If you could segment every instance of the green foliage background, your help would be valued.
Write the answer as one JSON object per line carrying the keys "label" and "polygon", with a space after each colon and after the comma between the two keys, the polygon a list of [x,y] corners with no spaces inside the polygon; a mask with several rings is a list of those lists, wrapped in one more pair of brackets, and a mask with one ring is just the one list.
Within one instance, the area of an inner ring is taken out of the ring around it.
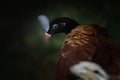
{"label": "green foliage background", "polygon": [[70,17],[74,19],[80,23],[81,24],[89,24],[96,23],[104,26],[107,27],[116,43],[120,44],[120,35],[119,37],[120,31],[120,11],[120,7],[119,2],[114,1],[102,0],[68,0],[70,1],[64,0],[57,1],[55,0],[51,0],[37,1],[38,0],[31,1],[13,0],[11,1],[7,0],[5,1],[1,1],[0,6],[1,13],[0,17],[0,21],[1,29],[0,28],[1,36],[1,47],[2,47],[0,51],[1,55],[1,63],[2,75],[1,80],[11,79],[20,80],[55,80],[55,67],[57,55],[58,55],[63,41],[65,37],[65,34],[58,34],[54,35],[51,39],[47,41],[43,38],[44,34],[39,23],[37,19],[38,15],[44,14],[48,16],[51,21],[53,18],[65,16],[66,17]]}

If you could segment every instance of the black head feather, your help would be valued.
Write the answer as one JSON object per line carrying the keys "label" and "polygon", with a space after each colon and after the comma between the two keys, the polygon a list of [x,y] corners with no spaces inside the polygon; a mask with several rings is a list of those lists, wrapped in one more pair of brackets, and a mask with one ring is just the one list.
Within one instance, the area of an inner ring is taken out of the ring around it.
{"label": "black head feather", "polygon": [[60,17],[62,18],[57,18],[53,19],[50,23],[50,27],[47,33],[52,35],[58,33],[66,33],[67,34],[73,29],[80,24],[74,20],[70,18],[64,17]]}

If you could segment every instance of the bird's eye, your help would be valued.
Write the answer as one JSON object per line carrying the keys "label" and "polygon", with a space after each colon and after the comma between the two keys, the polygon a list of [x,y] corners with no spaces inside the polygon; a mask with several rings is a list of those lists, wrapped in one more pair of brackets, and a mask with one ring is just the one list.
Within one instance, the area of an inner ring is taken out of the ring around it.
{"label": "bird's eye", "polygon": [[64,26],[62,27],[66,26],[66,23],[64,22],[59,24],[61,25],[59,26]]}
{"label": "bird's eye", "polygon": [[56,29],[60,26],[58,24],[54,24],[53,27],[53,29]]}

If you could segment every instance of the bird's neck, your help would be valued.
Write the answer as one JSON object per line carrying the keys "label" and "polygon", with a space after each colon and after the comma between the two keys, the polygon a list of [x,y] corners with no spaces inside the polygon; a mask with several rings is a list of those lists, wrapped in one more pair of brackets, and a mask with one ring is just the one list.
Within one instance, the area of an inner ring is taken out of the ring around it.
{"label": "bird's neck", "polygon": [[80,25],[78,24],[76,24],[72,26],[68,26],[66,29],[65,33],[67,34],[71,32],[72,30],[78,26]]}

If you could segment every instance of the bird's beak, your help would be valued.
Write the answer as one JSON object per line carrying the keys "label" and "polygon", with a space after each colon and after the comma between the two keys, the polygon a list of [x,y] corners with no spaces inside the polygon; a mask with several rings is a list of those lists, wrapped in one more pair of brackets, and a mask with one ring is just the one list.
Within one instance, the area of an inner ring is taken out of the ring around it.
{"label": "bird's beak", "polygon": [[44,37],[47,41],[51,36],[51,34],[45,33]]}

